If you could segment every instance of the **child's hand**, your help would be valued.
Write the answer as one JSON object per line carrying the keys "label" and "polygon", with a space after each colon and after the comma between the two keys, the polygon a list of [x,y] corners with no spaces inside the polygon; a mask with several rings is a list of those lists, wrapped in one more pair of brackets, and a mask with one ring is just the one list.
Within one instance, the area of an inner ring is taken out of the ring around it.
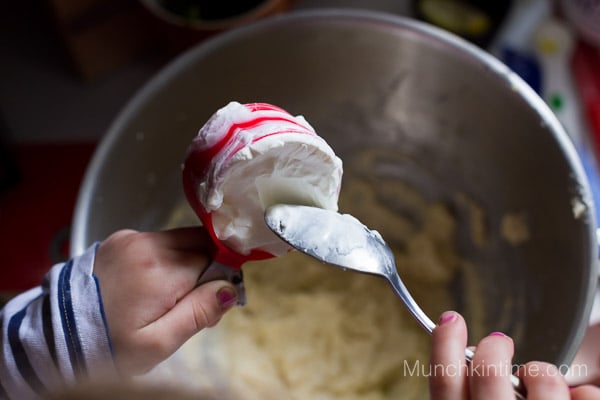
{"label": "child's hand", "polygon": [[114,233],[101,244],[97,251],[93,272],[98,278],[106,317],[113,346],[115,362],[120,372],[126,374],[138,374],[146,372],[167,358],[192,336],[202,329],[216,324],[225,312],[237,302],[236,290],[228,281],[215,281],[196,286],[197,279],[210,262],[209,253],[210,238],[202,227],[177,229],[159,232],[141,232],[125,230]]}

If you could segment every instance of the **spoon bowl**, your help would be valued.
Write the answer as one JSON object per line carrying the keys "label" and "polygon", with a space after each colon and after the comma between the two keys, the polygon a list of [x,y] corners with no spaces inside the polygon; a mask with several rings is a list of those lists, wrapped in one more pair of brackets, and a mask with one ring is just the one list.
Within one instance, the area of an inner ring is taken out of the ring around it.
{"label": "spoon bowl", "polygon": [[265,213],[265,222],[272,231],[283,240],[296,249],[322,262],[348,270],[380,276],[387,279],[395,293],[405,304],[411,313],[430,334],[436,326],[417,304],[400,278],[397,272],[394,256],[392,251],[377,231],[369,229],[353,216],[308,206],[279,204],[269,207]]}
{"label": "spoon bowl", "polygon": [[[411,314],[428,333],[432,333],[436,325],[418,305],[401,279],[397,271],[393,252],[377,231],[368,228],[353,216],[310,206],[277,204],[267,208],[265,212],[265,222],[274,233],[294,248],[324,263],[352,271],[380,276],[387,280],[395,293],[403,302]],[[518,378],[511,376],[516,398],[525,399],[525,390]],[[465,349],[465,357],[470,363],[474,353],[469,349]]]}

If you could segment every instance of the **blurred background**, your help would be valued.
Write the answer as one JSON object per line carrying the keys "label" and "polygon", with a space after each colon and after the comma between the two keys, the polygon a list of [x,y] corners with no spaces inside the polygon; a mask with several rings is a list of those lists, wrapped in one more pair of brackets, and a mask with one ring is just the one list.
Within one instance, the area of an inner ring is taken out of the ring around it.
{"label": "blurred background", "polygon": [[0,240],[3,258],[0,273],[0,292],[7,296],[37,284],[48,268],[68,255],[69,228],[79,185],[95,147],[121,109],[142,85],[185,49],[216,34],[275,14],[318,7],[359,8],[416,18],[453,32],[494,54],[521,75],[550,105],[569,132],[577,146],[592,179],[596,180],[595,158],[600,127],[600,7],[597,2],[579,1],[519,0],[500,2],[445,0],[400,1],[382,0],[249,0],[243,1],[151,0],[29,0],[5,3],[0,18],[0,188]]}

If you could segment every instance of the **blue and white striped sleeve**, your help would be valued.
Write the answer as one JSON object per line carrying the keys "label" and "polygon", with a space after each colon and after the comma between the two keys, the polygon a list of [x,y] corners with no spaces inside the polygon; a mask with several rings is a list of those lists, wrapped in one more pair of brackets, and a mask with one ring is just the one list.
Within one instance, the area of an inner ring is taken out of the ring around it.
{"label": "blue and white striped sleeve", "polygon": [[73,383],[92,374],[107,376],[117,374],[113,361],[110,340],[97,279],[93,274],[94,257],[98,245],[96,244],[81,255],[63,264],[57,264],[46,275],[41,286],[32,289],[12,299],[0,312],[0,399],[37,399],[56,388]]}

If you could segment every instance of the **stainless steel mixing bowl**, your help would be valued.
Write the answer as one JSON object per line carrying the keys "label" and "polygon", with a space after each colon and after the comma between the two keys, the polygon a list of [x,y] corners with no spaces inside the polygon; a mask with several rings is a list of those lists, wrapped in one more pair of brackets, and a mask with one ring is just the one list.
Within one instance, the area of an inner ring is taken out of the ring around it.
{"label": "stainless steel mixing bowl", "polygon": [[[470,197],[485,213],[485,222],[490,234],[485,250],[459,238],[457,245],[480,269],[479,278],[486,307],[485,330],[501,330],[518,336],[517,363],[536,358],[562,364],[572,361],[587,324],[595,285],[596,263],[595,221],[589,188],[577,155],[565,132],[540,98],[503,65],[474,46],[444,32],[401,17],[358,11],[320,10],[277,17],[215,37],[184,54],[151,80],[119,115],[99,147],[88,170],[78,200],[72,234],[72,254],[76,254],[119,228],[161,229],[176,207],[184,202],[179,171],[184,152],[196,132],[215,110],[232,100],[243,102],[264,101],[279,105],[294,114],[303,114],[346,162],[366,148],[374,151],[364,169],[380,177],[408,181],[428,197],[453,202],[458,192]],[[505,213],[522,214],[531,237],[522,244],[510,244],[499,233]],[[466,301],[459,281],[454,289],[458,309]]]}

